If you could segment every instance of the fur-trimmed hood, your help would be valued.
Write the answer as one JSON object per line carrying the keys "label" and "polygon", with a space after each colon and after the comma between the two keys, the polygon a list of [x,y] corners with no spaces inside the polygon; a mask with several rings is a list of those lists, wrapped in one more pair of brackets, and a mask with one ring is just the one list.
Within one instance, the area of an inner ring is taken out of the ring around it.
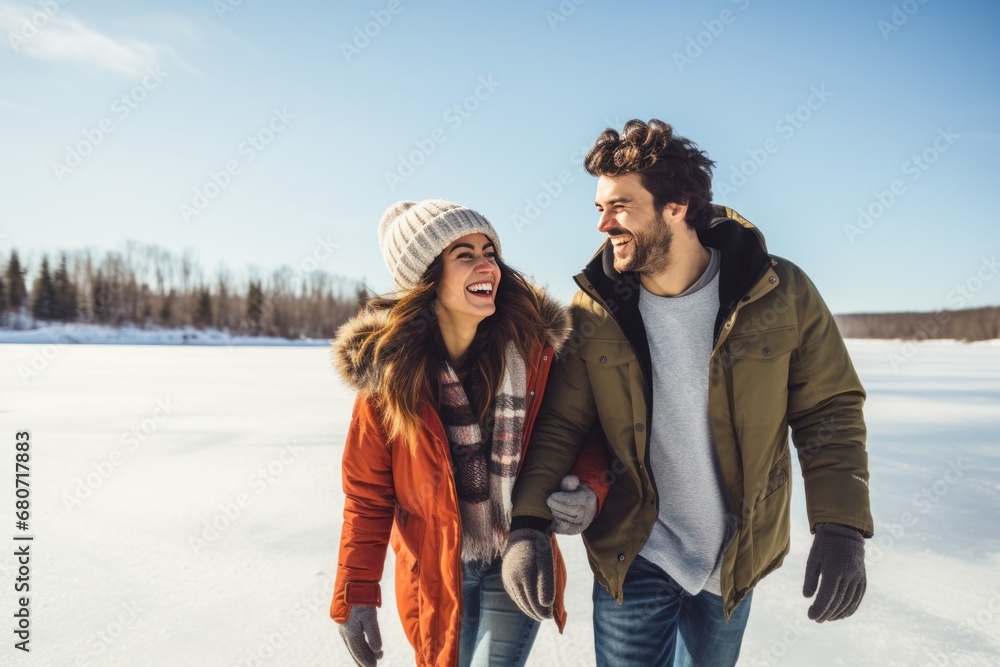
{"label": "fur-trimmed hood", "polygon": [[[370,334],[383,328],[388,320],[388,309],[364,308],[354,317],[340,327],[332,340],[331,351],[332,363],[343,380],[356,391],[376,392],[381,384],[381,368],[376,368],[371,353],[362,352],[362,343]],[[543,326],[545,342],[553,347],[557,356],[572,332],[572,321],[568,310],[538,286],[532,286],[538,299]]]}

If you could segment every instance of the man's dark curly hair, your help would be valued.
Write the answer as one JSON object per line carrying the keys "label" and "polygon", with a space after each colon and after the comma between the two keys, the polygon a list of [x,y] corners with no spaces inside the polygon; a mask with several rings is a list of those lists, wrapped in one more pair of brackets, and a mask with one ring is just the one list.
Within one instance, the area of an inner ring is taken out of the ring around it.
{"label": "man's dark curly hair", "polygon": [[657,213],[668,203],[686,204],[688,208],[685,220],[692,228],[699,230],[707,227],[713,217],[711,205],[712,197],[711,185],[714,162],[691,141],[674,133],[670,124],[653,118],[648,123],[633,118],[626,123],[621,133],[609,127],[600,135],[586,157],[584,163],[587,172],[594,176],[618,176],[629,173],[638,173],[644,188],[652,194]]}

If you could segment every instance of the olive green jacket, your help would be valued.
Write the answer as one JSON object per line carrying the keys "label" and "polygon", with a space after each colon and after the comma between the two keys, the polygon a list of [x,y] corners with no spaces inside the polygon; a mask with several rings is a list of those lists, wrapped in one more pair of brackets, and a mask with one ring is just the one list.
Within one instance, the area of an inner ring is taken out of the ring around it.
{"label": "olive green jacket", "polygon": [[[780,566],[789,548],[790,471],[789,426],[802,470],[810,528],[823,521],[853,526],[871,538],[874,529],[869,505],[866,433],[862,410],[866,396],[833,317],[810,279],[795,264],[768,254],[760,231],[732,209],[717,206],[712,226],[698,234],[702,243],[721,251],[720,301],[710,366],[709,412],[730,508],[721,571],[721,587],[726,619],[760,579]],[[607,242],[575,280],[580,288],[571,305],[575,332],[554,367],[513,496],[512,528],[526,526],[547,528],[552,516],[545,502],[574,464],[584,437],[598,419],[611,449],[610,490],[601,511],[583,535],[591,566],[598,581],[621,603],[624,575],[648,538],[658,514],[659,494],[649,471],[648,441],[653,407],[650,352],[639,309],[639,283],[635,274],[615,272],[611,247]]]}

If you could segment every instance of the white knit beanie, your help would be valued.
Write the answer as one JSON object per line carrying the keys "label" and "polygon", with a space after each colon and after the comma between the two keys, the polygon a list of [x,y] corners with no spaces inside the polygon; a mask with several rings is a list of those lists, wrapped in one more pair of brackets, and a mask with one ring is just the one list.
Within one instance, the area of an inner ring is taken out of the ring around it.
{"label": "white knit beanie", "polygon": [[444,200],[425,200],[420,202],[400,201],[389,207],[383,215],[378,228],[379,244],[386,265],[393,277],[395,286],[402,291],[416,286],[426,269],[445,248],[459,238],[468,234],[482,233],[488,236],[493,243],[497,257],[501,255],[500,242],[496,231],[486,218],[474,210]]}

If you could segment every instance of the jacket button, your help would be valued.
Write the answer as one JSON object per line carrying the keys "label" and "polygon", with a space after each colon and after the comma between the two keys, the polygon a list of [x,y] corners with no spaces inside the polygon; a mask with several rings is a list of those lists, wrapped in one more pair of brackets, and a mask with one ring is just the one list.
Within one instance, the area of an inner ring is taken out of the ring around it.
{"label": "jacket button", "polygon": [[548,356],[547,355],[543,355],[542,359],[543,361],[547,361],[548,360]]}
{"label": "jacket button", "polygon": [[607,357],[602,355],[599,359],[599,362],[603,364],[607,362]]}
{"label": "jacket button", "polygon": [[623,553],[619,553],[621,554],[618,554],[618,558],[619,562],[623,562],[625,560],[625,556]]}
{"label": "jacket button", "polygon": [[644,425],[641,423],[637,423],[635,427],[636,430],[640,432],[644,430]]}
{"label": "jacket button", "polygon": [[762,350],[762,354],[765,356],[770,356],[772,351],[770,347],[764,347]]}
{"label": "jacket button", "polygon": [[638,469],[641,470],[645,469],[644,468],[644,464],[640,463],[638,465]]}
{"label": "jacket button", "polygon": [[770,284],[771,283],[775,283],[777,279],[775,276],[771,276],[769,279]]}
{"label": "jacket button", "polygon": [[534,396],[535,395],[535,391],[530,391],[530,396]]}

